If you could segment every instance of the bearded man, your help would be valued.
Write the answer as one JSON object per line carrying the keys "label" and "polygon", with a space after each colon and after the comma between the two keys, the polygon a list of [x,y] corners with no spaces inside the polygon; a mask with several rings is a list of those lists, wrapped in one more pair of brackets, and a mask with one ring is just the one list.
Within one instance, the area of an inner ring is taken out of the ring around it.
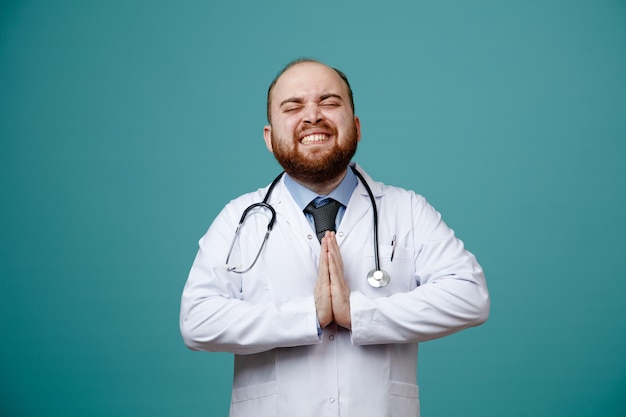
{"label": "bearded man", "polygon": [[360,121],[354,112],[353,93],[344,73],[312,59],[292,61],[278,74],[268,89],[267,108],[268,126],[263,127],[265,144],[285,171],[271,185],[238,198],[226,205],[202,238],[182,296],[180,319],[181,334],[188,347],[194,350],[233,352],[235,357],[230,413],[231,417],[266,416],[310,417],[419,416],[417,373],[418,343],[445,336],[486,321],[490,303],[483,272],[476,260],[423,197],[411,191],[375,182],[352,160],[361,137]]}

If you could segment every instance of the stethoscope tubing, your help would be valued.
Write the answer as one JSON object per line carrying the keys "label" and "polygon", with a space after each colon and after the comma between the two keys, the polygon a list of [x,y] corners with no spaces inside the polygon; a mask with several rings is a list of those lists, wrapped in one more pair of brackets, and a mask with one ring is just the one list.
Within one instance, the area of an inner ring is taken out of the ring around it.
{"label": "stethoscope tubing", "polygon": [[[225,266],[229,272],[242,273],[248,272],[256,263],[267,241],[276,220],[276,214],[275,210],[269,203],[269,199],[275,187],[285,172],[283,171],[273,180],[268,189],[262,202],[252,204],[246,208],[243,212],[235,232],[235,235],[229,249]],[[271,215],[263,241],[252,263],[248,268],[241,270],[236,266],[232,267],[228,266],[231,254],[242,227],[249,212],[258,207],[270,209]],[[386,286],[389,281],[389,275],[384,271],[380,270],[379,246],[378,231],[378,212],[375,198],[372,191],[364,177],[354,166],[349,166],[364,186],[370,199],[373,211],[373,229],[375,269],[368,274],[368,281],[372,286],[377,287]],[[378,278],[371,278],[374,276]]]}
{"label": "stethoscope tubing", "polygon": [[375,270],[380,270],[379,251],[378,228],[378,212],[375,199],[373,193],[371,189],[362,175],[354,166],[350,166],[355,175],[357,176],[364,186],[369,196],[371,203],[373,211],[373,224],[374,250],[375,266]]}

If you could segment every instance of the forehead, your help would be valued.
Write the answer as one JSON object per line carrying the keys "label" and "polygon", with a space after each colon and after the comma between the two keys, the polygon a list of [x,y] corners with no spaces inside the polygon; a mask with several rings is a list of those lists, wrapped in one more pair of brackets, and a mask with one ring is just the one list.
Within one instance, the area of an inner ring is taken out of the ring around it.
{"label": "forehead", "polygon": [[347,86],[335,70],[319,63],[307,62],[295,65],[287,70],[280,76],[275,85],[272,92],[273,98],[280,103],[281,99],[295,97],[320,96],[327,93],[333,93],[341,96],[347,100],[348,92]]}

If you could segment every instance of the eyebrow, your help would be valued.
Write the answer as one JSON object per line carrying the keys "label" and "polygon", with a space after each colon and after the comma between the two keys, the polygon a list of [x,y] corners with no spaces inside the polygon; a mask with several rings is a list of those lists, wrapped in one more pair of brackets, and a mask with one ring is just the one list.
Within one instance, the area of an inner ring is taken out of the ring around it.
{"label": "eyebrow", "polygon": [[[299,97],[291,97],[282,101],[279,106],[283,106],[284,104],[291,103],[303,103],[304,101],[305,100]],[[343,101],[341,96],[337,94],[333,93],[326,93],[328,94],[324,94],[319,97],[319,101],[323,101],[330,98],[336,98],[340,100],[341,101]]]}

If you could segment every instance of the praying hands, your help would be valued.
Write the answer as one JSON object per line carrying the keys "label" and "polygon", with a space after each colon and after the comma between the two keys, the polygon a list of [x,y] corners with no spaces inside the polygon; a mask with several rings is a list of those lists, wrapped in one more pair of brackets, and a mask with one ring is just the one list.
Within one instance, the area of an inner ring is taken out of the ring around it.
{"label": "praying hands", "polygon": [[320,327],[324,328],[334,321],[339,325],[347,329],[351,329],[350,302],[350,290],[343,276],[343,262],[337,241],[335,236],[335,232],[327,231],[321,242],[321,249],[317,283],[316,284],[314,294],[316,308]]}

